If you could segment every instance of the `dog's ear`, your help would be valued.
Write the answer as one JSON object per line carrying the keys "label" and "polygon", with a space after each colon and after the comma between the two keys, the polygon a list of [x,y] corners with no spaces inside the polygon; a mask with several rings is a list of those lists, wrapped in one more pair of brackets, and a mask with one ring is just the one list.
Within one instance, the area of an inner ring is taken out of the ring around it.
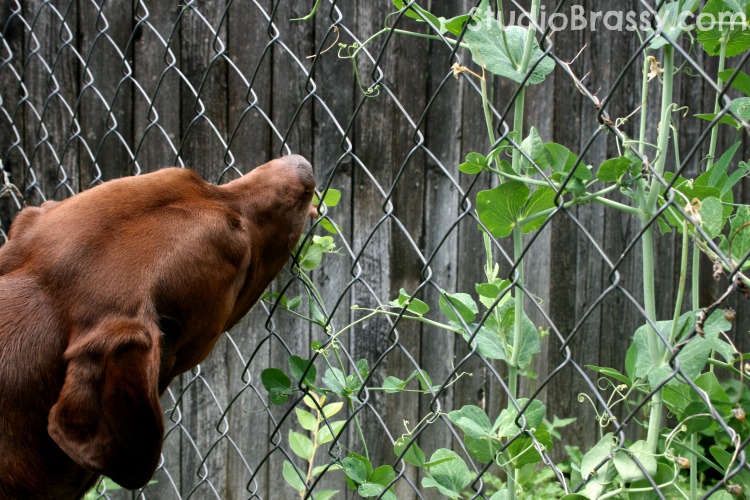
{"label": "dog's ear", "polygon": [[145,485],[151,477],[159,462],[164,426],[157,386],[158,382],[160,351],[158,326],[130,319],[112,319],[102,322],[80,338],[73,341],[66,351],[67,371],[61,392],[49,415],[48,432],[58,445],[81,466],[110,478],[125,488],[134,489]]}

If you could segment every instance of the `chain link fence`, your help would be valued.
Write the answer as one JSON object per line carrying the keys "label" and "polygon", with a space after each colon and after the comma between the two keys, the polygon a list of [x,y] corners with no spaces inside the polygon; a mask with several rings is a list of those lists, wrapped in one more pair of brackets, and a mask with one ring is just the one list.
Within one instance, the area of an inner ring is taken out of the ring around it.
{"label": "chain link fence", "polygon": [[[93,498],[331,498],[440,498],[734,498],[750,492],[746,380],[748,265],[747,164],[747,58],[744,25],[719,26],[717,35],[678,29],[677,14],[747,8],[738,1],[514,2],[475,2],[289,0],[145,2],[7,0],[3,5],[0,64],[0,243],[21,207],[69,197],[99,182],[173,165],[192,167],[209,181],[223,183],[280,154],[300,153],[313,162],[325,208],[286,270],[245,320],[225,335],[208,360],[175,382],[164,397],[166,430],[162,462],[151,484],[138,492],[125,492],[102,480]],[[536,18],[536,44],[510,25],[524,13]]]}

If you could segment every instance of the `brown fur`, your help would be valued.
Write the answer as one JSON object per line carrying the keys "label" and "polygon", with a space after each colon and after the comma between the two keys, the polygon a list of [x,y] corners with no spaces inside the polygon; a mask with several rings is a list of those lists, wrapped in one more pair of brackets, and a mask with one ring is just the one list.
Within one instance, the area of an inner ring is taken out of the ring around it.
{"label": "brown fur", "polygon": [[8,242],[0,248],[0,498],[80,498],[102,473],[128,489],[146,485],[158,464],[164,427],[159,398],[174,377],[204,360],[223,332],[237,323],[257,300],[288,259],[309,214],[314,182],[311,166],[300,156],[288,156],[271,162],[228,184],[213,186],[188,169],[168,168],[154,173],[111,181],[66,200],[23,210],[11,228]]}

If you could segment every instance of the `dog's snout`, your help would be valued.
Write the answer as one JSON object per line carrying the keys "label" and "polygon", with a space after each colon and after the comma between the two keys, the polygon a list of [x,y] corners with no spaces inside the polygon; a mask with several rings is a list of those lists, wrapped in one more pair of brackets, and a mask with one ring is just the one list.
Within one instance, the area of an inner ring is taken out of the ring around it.
{"label": "dog's snout", "polygon": [[296,169],[300,179],[307,189],[314,189],[315,185],[315,179],[312,166],[302,155],[289,155],[281,158],[287,165]]}

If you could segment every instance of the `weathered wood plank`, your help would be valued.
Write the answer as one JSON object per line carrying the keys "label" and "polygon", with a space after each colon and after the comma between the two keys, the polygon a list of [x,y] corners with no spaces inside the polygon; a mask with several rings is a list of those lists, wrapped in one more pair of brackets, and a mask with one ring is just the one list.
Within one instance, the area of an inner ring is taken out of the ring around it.
{"label": "weathered wood plank", "polygon": [[[452,48],[441,41],[432,41],[430,47],[427,80],[427,99],[431,102],[424,124],[426,146],[435,158],[428,155],[425,169],[424,210],[425,225],[422,245],[427,258],[434,257],[429,265],[432,275],[421,296],[430,306],[436,319],[440,316],[438,304],[441,289],[451,293],[464,290],[456,289],[460,258],[458,254],[459,228],[453,226],[459,213],[459,188],[453,183],[459,180],[458,165],[462,159],[461,141],[462,135],[462,106],[463,80],[450,77]],[[432,379],[434,385],[449,383],[453,366],[456,346],[456,335],[451,332],[423,325],[419,362],[421,367]],[[442,424],[436,424],[421,434],[419,444],[428,456],[436,449],[452,447],[451,437]],[[454,390],[452,386],[441,393],[438,401],[433,402],[433,395],[427,394],[420,398],[419,420],[439,409],[445,412],[453,410]],[[467,2],[457,2],[458,5],[435,5],[436,14],[451,17],[468,10]],[[414,484],[419,485],[421,473],[409,469]]]}
{"label": "weathered wood plank", "polygon": [[[256,306],[255,310],[231,331],[236,348],[229,351],[231,361],[228,365],[229,394],[233,397],[241,391],[241,396],[232,403],[228,417],[234,446],[227,448],[227,494],[232,498],[243,498],[254,493],[267,497],[269,491],[268,480],[268,464],[261,465],[269,450],[269,440],[265,431],[268,426],[268,414],[264,409],[267,403],[267,395],[260,381],[262,370],[268,367],[270,343],[265,325],[268,316],[262,306]],[[259,7],[248,5],[248,8],[230,9],[228,23],[228,47],[231,64],[228,69],[229,129],[228,146],[236,162],[235,167],[245,173],[255,166],[264,163],[273,156],[270,146],[270,129],[263,116],[270,111],[271,93],[272,53],[264,50],[270,39],[265,18]],[[260,2],[266,13],[270,12],[271,2]],[[247,26],[259,24],[259,29],[248,30]],[[239,359],[244,359],[244,366],[239,363]]]}
{"label": "weathered wood plank", "polygon": [[133,20],[133,4],[129,2],[105,2],[100,5],[94,2],[80,1],[79,18],[80,26],[79,51],[84,59],[84,65],[80,71],[81,85],[80,120],[87,151],[81,155],[81,188],[87,187],[91,184],[130,174],[133,136],[132,123],[132,51],[128,44],[133,26],[124,20]]}
{"label": "weathered wood plank", "polygon": [[176,152],[180,142],[180,115],[179,111],[181,79],[178,72],[169,65],[180,61],[180,30],[173,30],[181,10],[180,5],[162,2],[137,2],[134,7],[136,22],[133,44],[135,78],[138,84],[133,91],[133,146],[134,160],[141,171],[148,172],[167,166],[180,164],[176,159]]}
{"label": "weathered wood plank", "polygon": [[[195,169],[207,180],[216,182],[222,173],[225,148],[223,141],[226,136],[227,119],[226,64],[223,51],[226,46],[226,24],[221,24],[224,2],[210,1],[183,11],[180,23],[180,52],[182,69],[191,86],[182,85],[181,103],[182,142],[180,152],[187,165]],[[206,360],[197,368],[183,375],[183,400],[181,406],[185,431],[182,442],[182,492],[195,491],[195,495],[202,498],[224,498],[226,494],[226,456],[228,443],[222,436],[226,429],[226,422],[222,422],[221,416],[229,401],[227,374],[225,365],[228,354],[227,338],[223,337]]]}
{"label": "weathered wood plank", "polygon": [[[137,27],[133,34],[133,66],[134,76],[138,84],[133,86],[133,135],[131,147],[134,155],[133,171],[151,172],[166,166],[178,164],[175,153],[180,139],[180,81],[176,71],[167,69],[171,61],[180,61],[180,32],[172,33],[181,7],[165,2],[137,2],[133,8]],[[144,495],[148,498],[178,498],[182,472],[181,465],[182,438],[180,424],[180,409],[174,410],[175,402],[173,398],[182,392],[181,376],[172,383],[169,393],[162,397],[165,425],[165,438],[162,450],[163,462],[152,478],[155,483],[145,488]]]}
{"label": "weathered wood plank", "polygon": [[[5,172],[10,175],[10,181],[23,191],[24,175],[26,167],[24,156],[25,149],[24,116],[23,108],[18,106],[20,97],[23,93],[20,78],[23,63],[25,28],[23,22],[23,7],[19,2],[7,1],[2,5],[2,47],[0,59],[0,96],[3,100],[0,104],[0,156]],[[17,213],[21,202],[8,195],[0,198],[0,244],[4,243],[12,221]]]}
{"label": "weathered wood plank", "polygon": [[[25,150],[39,186],[27,193],[29,204],[38,204],[42,201],[40,191],[48,199],[63,199],[78,191],[78,149],[76,143],[67,144],[73,133],[71,129],[72,113],[79,87],[76,62],[73,51],[78,22],[76,2],[64,4],[58,8],[44,2],[25,2],[23,13],[27,20],[35,20],[31,26],[31,33],[25,33],[24,45],[26,54],[22,77],[29,95],[27,107],[23,111],[25,118]],[[25,184],[28,188],[31,181],[27,172]]]}
{"label": "weathered wood plank", "polygon": [[[302,102],[309,93],[305,86],[306,75],[294,57],[299,59],[308,71],[311,64],[304,57],[314,52],[313,39],[314,24],[310,22],[292,22],[291,19],[302,17],[308,13],[309,6],[308,2],[287,2],[275,1],[274,5],[275,13],[274,22],[284,45],[275,42],[272,47],[273,65],[270,75],[272,88],[269,115],[280,136],[271,135],[271,152],[275,157],[290,152],[301,154],[309,159],[313,151],[312,120],[313,101]],[[275,329],[270,344],[269,366],[279,368],[288,373],[288,361],[290,353],[306,358],[310,358],[310,325],[279,310],[272,317]],[[307,471],[307,464],[293,454],[288,441],[290,430],[302,432],[294,412],[284,416],[289,407],[298,398],[291,398],[285,406],[272,408],[272,413],[279,427],[276,435],[273,421],[269,422],[269,435],[272,440],[285,450],[302,471]],[[279,448],[274,451],[268,465],[268,496],[273,496],[272,491],[291,496],[293,491],[284,480],[282,474],[285,457]],[[293,276],[285,269],[274,282],[273,290],[279,292]],[[292,296],[303,293],[301,281],[297,279],[288,293]]]}
{"label": "weathered wood plank", "polygon": [[[344,289],[351,278],[352,259],[346,249],[351,246],[354,230],[352,223],[353,186],[352,181],[353,161],[350,150],[352,131],[348,131],[347,140],[342,135],[354,110],[355,98],[355,84],[350,61],[336,57],[334,42],[338,39],[342,42],[347,39],[341,32],[329,31],[333,20],[341,16],[344,26],[354,22],[356,5],[352,2],[340,2],[335,6],[323,6],[315,19],[315,36],[314,49],[333,47],[314,61],[314,77],[318,97],[322,102],[315,102],[313,109],[313,163],[320,191],[330,182],[330,188],[339,190],[342,195],[340,203],[330,210],[330,218],[342,228],[342,235],[333,235],[337,246],[342,250],[339,255],[326,256],[313,277],[326,307],[326,313],[332,316],[332,325],[339,330],[349,324],[351,316],[351,294]],[[329,490],[348,491],[342,473],[326,474],[315,491]],[[329,462],[338,454],[336,448],[329,444],[319,451],[316,466]],[[329,338],[321,328],[313,327],[311,331],[311,339],[323,343]],[[345,417],[345,409],[331,420],[338,420]],[[329,234],[324,230],[319,228],[317,234]],[[319,360],[319,374],[323,374],[322,365]]]}

